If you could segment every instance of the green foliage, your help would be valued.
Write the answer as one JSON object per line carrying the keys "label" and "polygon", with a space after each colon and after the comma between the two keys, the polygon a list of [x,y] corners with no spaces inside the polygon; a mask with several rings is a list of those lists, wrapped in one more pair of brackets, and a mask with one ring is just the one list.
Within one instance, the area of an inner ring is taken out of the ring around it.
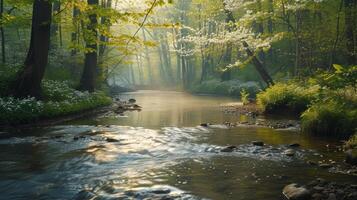
{"label": "green foliage", "polygon": [[240,93],[240,97],[243,104],[245,105],[249,103],[249,98],[248,100],[249,94],[245,89],[242,89]]}
{"label": "green foliage", "polygon": [[111,104],[111,98],[107,97],[104,93],[100,92],[89,93],[87,92],[81,92],[69,87],[68,83],[49,80],[43,81],[43,89],[45,101],[38,101],[33,98],[21,99],[16,99],[12,97],[6,97],[0,98],[0,123],[8,123],[13,124],[33,122],[39,119],[45,119],[73,114],[78,112],[95,108]]}
{"label": "green foliage", "polygon": [[329,100],[328,102],[322,101],[315,103],[307,110],[302,114],[302,125],[303,131],[309,133],[313,134],[326,136],[345,137],[350,135],[354,133],[356,128],[357,120],[357,109],[352,109],[348,106],[346,106],[338,101],[334,100]]}
{"label": "green foliage", "polygon": [[16,75],[20,67],[19,66],[15,66],[4,65],[0,66],[0,97],[3,96],[5,96],[7,93],[9,84],[16,78]]}
{"label": "green foliage", "polygon": [[297,83],[278,83],[264,91],[258,94],[257,95],[257,103],[259,107],[263,112],[268,113],[281,113],[287,111],[298,114],[301,113],[308,108],[308,106],[313,100],[317,98],[317,93],[320,87],[319,86],[315,86],[308,88],[304,87]]}
{"label": "green foliage", "polygon": [[349,86],[356,87],[357,83],[357,66],[345,67],[335,64],[333,66],[335,70],[334,72],[322,72],[318,73],[314,77],[310,79],[310,82],[319,84],[323,87],[327,87],[333,89],[341,88],[342,87]]}

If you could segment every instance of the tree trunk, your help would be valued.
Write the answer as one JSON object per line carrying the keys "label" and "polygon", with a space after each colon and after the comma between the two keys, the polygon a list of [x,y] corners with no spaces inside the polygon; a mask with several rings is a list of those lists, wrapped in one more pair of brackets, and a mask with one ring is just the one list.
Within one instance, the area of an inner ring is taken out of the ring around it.
{"label": "tree trunk", "polygon": [[[73,10],[73,25],[75,29],[76,30],[72,32],[71,39],[72,44],[77,44],[79,43],[79,39],[78,35],[80,30],[80,27],[78,21],[78,17],[80,14],[80,10],[78,8],[74,7]],[[77,54],[78,51],[75,47],[73,50],[72,48],[71,55],[74,56]]]}
{"label": "tree trunk", "polygon": [[[2,57],[2,62],[3,64],[6,63],[6,57],[5,44],[5,40],[4,25],[1,25],[0,29],[1,35],[1,41]],[[4,0],[1,0],[0,5],[0,11],[1,19],[3,19],[4,5]]]}
{"label": "tree trunk", "polygon": [[260,60],[254,55],[254,51],[253,53],[249,48],[249,46],[247,42],[243,41],[242,43],[245,48],[246,52],[247,52],[248,56],[252,58],[252,61],[256,69],[263,80],[268,86],[273,85],[274,85],[273,79],[271,77]]}
{"label": "tree trunk", "polygon": [[[151,63],[149,51],[148,47],[145,44],[145,55],[147,63],[149,80],[150,84],[153,85],[153,76]],[[144,42],[148,41],[147,40],[146,36],[145,31],[143,28],[142,31]]]}
{"label": "tree trunk", "polygon": [[30,96],[41,99],[41,82],[43,78],[45,71],[46,66],[48,62],[48,54],[50,42],[50,35],[52,12],[52,6],[50,2],[46,0],[35,0],[33,4],[32,26],[31,31],[31,36],[30,45],[26,59],[24,65],[24,69],[20,71],[18,75],[11,88],[11,94],[16,97],[20,98],[24,98]]}
{"label": "tree trunk", "polygon": [[[85,54],[85,60],[83,72],[80,83],[79,89],[83,91],[85,91],[94,92],[96,84],[96,76],[98,55],[97,54],[98,47],[97,43],[97,39],[98,35],[96,27],[98,22],[96,14],[90,14],[89,17],[90,22],[87,26],[88,32],[85,36],[86,44],[86,48],[91,51],[86,53]],[[88,0],[88,4],[93,6],[98,5],[98,0]]]}
{"label": "tree trunk", "polygon": [[[60,21],[56,21],[54,20],[51,25],[51,39],[50,48],[52,49],[56,49],[58,46],[59,43],[61,47],[61,37],[59,37],[60,29]],[[54,1],[53,4],[52,12],[54,16],[53,17],[60,12],[61,6],[61,5],[60,1]]]}
{"label": "tree trunk", "polygon": [[356,0],[344,0],[345,14],[345,32],[346,42],[346,46],[348,53],[347,60],[349,65],[356,64],[357,62],[357,58],[355,46],[356,42],[354,37],[355,33],[354,32],[356,28],[356,19],[353,17],[356,17],[356,4],[357,4]]}

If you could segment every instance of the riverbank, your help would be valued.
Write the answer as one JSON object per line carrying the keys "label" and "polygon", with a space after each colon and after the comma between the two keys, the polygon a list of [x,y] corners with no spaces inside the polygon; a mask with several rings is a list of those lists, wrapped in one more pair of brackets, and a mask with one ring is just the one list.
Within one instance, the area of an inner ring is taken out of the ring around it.
{"label": "riverbank", "polygon": [[17,99],[12,97],[0,97],[0,124],[3,126],[14,126],[34,124],[51,124],[76,118],[84,113],[88,113],[101,108],[112,105],[112,99],[103,92],[99,91],[92,93],[78,91],[71,87],[66,82],[50,81],[43,81],[43,100],[37,100],[34,98]]}

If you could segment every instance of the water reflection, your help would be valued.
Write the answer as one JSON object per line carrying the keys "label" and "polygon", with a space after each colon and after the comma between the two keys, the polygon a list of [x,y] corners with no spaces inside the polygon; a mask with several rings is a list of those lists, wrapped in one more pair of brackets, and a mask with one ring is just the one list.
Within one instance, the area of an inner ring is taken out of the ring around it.
{"label": "water reflection", "polygon": [[[305,182],[318,176],[338,181],[354,182],[354,177],[332,173],[307,164],[306,159],[328,159],[341,160],[342,152],[326,151],[326,141],[313,139],[294,132],[278,131],[267,128],[253,127],[243,127],[229,128],[223,125],[212,126],[208,128],[196,126],[203,122],[220,123],[239,120],[241,116],[227,115],[219,112],[219,103],[232,101],[232,99],[217,97],[197,97],[181,93],[163,92],[142,92],[121,96],[121,98],[135,97],[144,108],[140,113],[128,113],[126,118],[118,118],[111,116],[81,120],[65,125],[28,131],[24,134],[0,141],[0,199],[89,199],[83,197],[96,197],[106,199],[116,198],[127,199],[152,199],[156,198],[187,199],[279,199],[282,187],[289,182]],[[294,157],[289,157],[283,154],[288,144],[299,142],[303,148],[297,149]],[[227,145],[237,145],[236,149],[230,153],[220,151]],[[258,147],[251,144],[252,140],[262,140],[267,144],[263,147]]]}

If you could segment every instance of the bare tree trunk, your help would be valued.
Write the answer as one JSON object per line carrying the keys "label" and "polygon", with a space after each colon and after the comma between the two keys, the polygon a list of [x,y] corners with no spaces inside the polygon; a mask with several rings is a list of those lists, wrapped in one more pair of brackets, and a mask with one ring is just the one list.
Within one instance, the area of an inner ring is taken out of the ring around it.
{"label": "bare tree trunk", "polygon": [[24,69],[20,71],[16,79],[13,83],[10,93],[14,96],[20,98],[31,96],[41,100],[41,84],[45,71],[48,61],[48,54],[50,42],[50,34],[52,14],[52,6],[50,2],[46,0],[35,0],[33,4],[32,24],[30,45],[26,59],[24,65]]}
{"label": "bare tree trunk", "polygon": [[348,59],[348,64],[352,65],[357,63],[357,58],[355,35],[354,30],[355,32],[356,26],[356,19],[355,19],[357,10],[356,6],[357,2],[356,0],[344,0],[345,14],[345,31],[346,43],[346,47],[348,52],[347,61]]}
{"label": "bare tree trunk", "polygon": [[[78,37],[80,29],[80,26],[78,22],[78,17],[80,14],[80,10],[78,8],[74,7],[73,10],[73,26],[74,26],[76,30],[73,32],[72,33],[71,38],[71,42],[74,44],[79,43],[79,37]],[[72,56],[76,55],[78,51],[77,50],[75,47],[73,50],[72,48],[71,54]]]}
{"label": "bare tree trunk", "polygon": [[[5,40],[4,25],[1,25],[0,29],[1,35],[1,41],[2,57],[2,62],[3,64],[6,63],[6,57],[5,44]],[[4,7],[4,0],[1,0],[0,5],[0,11],[1,19],[3,19]]]}
{"label": "bare tree trunk", "polygon": [[[150,57],[149,50],[147,46],[145,46],[145,55],[147,63],[149,80],[150,84],[153,85],[153,76],[151,62]],[[148,41],[147,40],[146,36],[145,31],[143,28],[142,31],[144,42]]]}
{"label": "bare tree trunk", "polygon": [[247,42],[243,41],[242,43],[245,48],[246,52],[247,52],[248,56],[252,58],[252,61],[256,69],[263,80],[268,86],[270,85],[274,85],[273,79],[271,77],[260,60],[254,55],[254,51],[253,53],[249,48],[249,46]]}
{"label": "bare tree trunk", "polygon": [[[98,22],[97,23],[97,18],[96,14],[90,14],[89,17],[90,22],[87,26],[88,32],[85,36],[86,42],[86,48],[92,50],[89,52],[85,53],[85,62],[83,71],[80,83],[79,89],[85,91],[94,92],[96,84],[96,79],[97,63],[98,57],[97,53],[98,49],[97,40],[98,35],[96,27]],[[98,0],[88,0],[88,4],[92,6],[94,6],[98,5]]]}

